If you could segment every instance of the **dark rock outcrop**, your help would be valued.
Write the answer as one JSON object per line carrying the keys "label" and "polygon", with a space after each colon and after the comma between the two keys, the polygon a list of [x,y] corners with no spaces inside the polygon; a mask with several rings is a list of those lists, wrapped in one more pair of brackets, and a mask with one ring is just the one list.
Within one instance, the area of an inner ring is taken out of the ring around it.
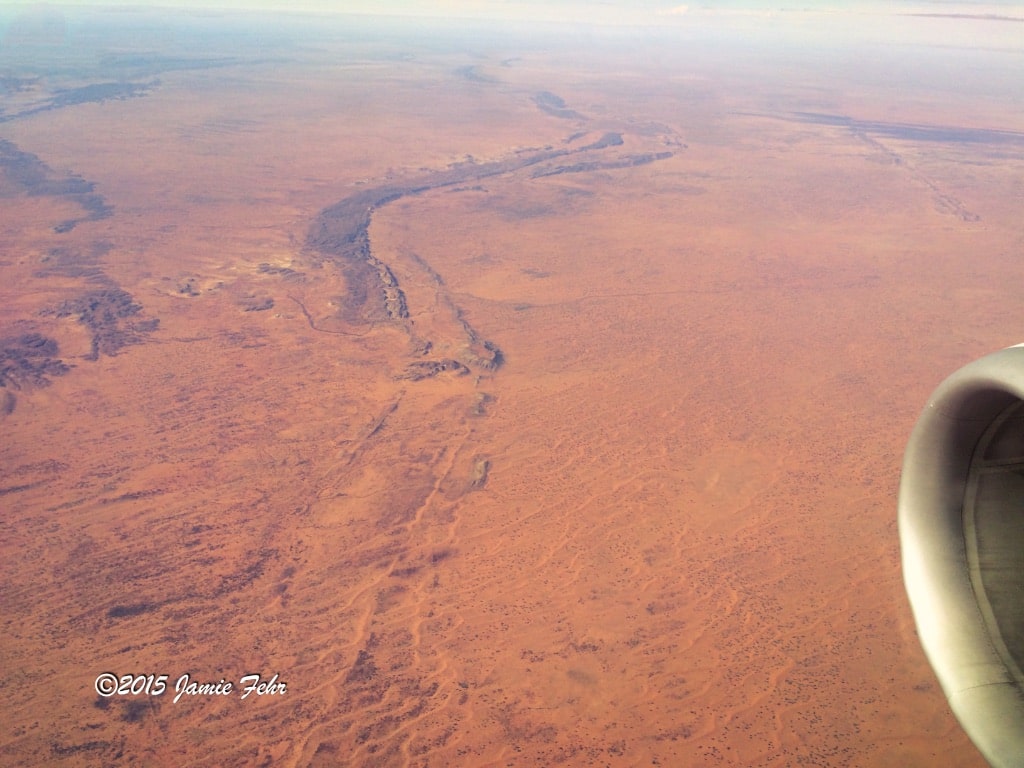
{"label": "dark rock outcrop", "polygon": [[51,312],[58,318],[74,316],[92,332],[92,350],[87,359],[96,360],[100,354],[114,356],[125,346],[142,342],[145,335],[156,329],[159,321],[155,319],[135,319],[142,309],[141,305],[135,303],[129,293],[115,286],[90,291],[61,304]]}
{"label": "dark rock outcrop", "polygon": [[11,142],[0,139],[0,168],[7,183],[16,189],[32,196],[68,197],[78,204],[86,213],[84,218],[64,220],[53,228],[58,233],[66,233],[83,221],[95,221],[107,218],[113,214],[113,208],[106,203],[102,196],[94,192],[95,184],[76,176],[58,176],[36,155],[20,150]]}
{"label": "dark rock outcrop", "polygon": [[454,359],[446,358],[440,360],[418,361],[409,364],[406,368],[406,372],[397,378],[413,381],[434,377],[443,373],[452,373],[459,376],[465,375],[470,372],[466,366]]}
{"label": "dark rock outcrop", "polygon": [[28,333],[20,336],[0,340],[0,404],[0,415],[10,414],[15,408],[17,399],[12,390],[24,390],[47,386],[52,378],[65,374],[71,368],[57,357],[59,350],[56,341],[37,333]]}
{"label": "dark rock outcrop", "polygon": [[584,119],[583,115],[575,111],[568,108],[564,100],[560,97],[550,92],[545,91],[537,94],[532,99],[539,109],[549,115],[564,119]]}
{"label": "dark rock outcrop", "polygon": [[570,173],[589,172],[634,167],[644,165],[672,157],[673,153],[669,151],[664,152],[627,155],[617,160],[607,161],[586,161],[569,165],[562,165],[538,169],[533,173],[532,178],[539,178]]}

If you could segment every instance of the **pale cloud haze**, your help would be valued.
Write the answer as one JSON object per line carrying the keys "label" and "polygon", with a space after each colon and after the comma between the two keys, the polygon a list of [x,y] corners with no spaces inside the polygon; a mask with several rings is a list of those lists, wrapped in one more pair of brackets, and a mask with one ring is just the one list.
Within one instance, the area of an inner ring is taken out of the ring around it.
{"label": "pale cloud haze", "polygon": [[693,35],[720,34],[785,46],[805,44],[841,46],[854,42],[884,45],[922,45],[988,49],[1024,53],[1024,2],[946,2],[942,0],[909,0],[905,2],[810,0],[792,3],[787,0],[707,0],[684,3],[674,0],[443,0],[222,0],[166,0],[158,5],[129,0],[66,0],[58,4],[0,0],[0,33],[23,18],[86,8],[151,11],[162,6],[202,15],[254,11],[341,16],[348,13],[366,16],[431,20],[456,19],[522,24],[548,24],[626,32],[648,28],[670,32],[677,28]]}
{"label": "pale cloud haze", "polygon": [[1017,17],[1024,23],[1024,2],[903,2],[814,0],[792,3],[781,0],[720,0],[681,4],[676,0],[638,0],[632,3],[621,0],[362,0],[169,0],[157,3],[141,3],[136,0],[65,0],[59,3],[42,3],[19,0],[0,0],[0,11],[37,7],[132,7],[151,8],[158,6],[217,11],[246,10],[265,10],[392,16],[416,16],[558,21],[584,23],[614,23],[631,24],[664,23],[666,17],[703,16],[833,14],[939,14],[947,16]]}

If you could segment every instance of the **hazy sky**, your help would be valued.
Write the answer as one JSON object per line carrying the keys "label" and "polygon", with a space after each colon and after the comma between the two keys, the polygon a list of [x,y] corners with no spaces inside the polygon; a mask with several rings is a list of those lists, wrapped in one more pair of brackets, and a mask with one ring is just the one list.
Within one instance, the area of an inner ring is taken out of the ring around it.
{"label": "hazy sky", "polygon": [[[914,13],[1009,16],[1024,19],[1024,0],[985,0],[974,2],[967,0],[811,0],[167,0],[145,3],[134,0],[64,0],[47,6],[150,6],[159,5],[208,9],[303,10],[321,12],[362,13],[375,15],[448,16],[475,18],[498,18],[619,24],[658,24],[688,16],[740,15],[771,16],[813,13],[841,14]],[[28,7],[44,5],[26,0],[0,0],[0,7]]]}
{"label": "hazy sky", "polygon": [[158,5],[203,12],[256,10],[392,16],[504,20],[509,22],[599,25],[605,29],[664,28],[678,27],[701,33],[706,30],[731,30],[742,38],[771,38],[781,45],[798,45],[805,42],[828,48],[854,42],[889,46],[918,45],[990,50],[1024,56],[1024,0],[803,0],[157,0],[148,3],[137,0],[65,0],[46,4],[24,0],[0,0],[0,42],[11,25],[28,22],[35,16],[51,16],[64,8],[125,8],[133,6],[150,10]]}

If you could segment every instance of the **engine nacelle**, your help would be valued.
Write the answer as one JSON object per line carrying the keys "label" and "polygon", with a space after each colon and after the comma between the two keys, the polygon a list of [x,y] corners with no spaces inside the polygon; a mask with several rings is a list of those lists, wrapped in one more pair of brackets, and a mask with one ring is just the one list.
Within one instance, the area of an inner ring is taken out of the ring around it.
{"label": "engine nacelle", "polygon": [[899,526],[904,580],[922,644],[954,713],[974,743],[993,766],[1024,766],[1024,469],[1024,349],[1023,345],[991,354],[957,371],[940,385],[917,422],[906,449],[899,492]]}

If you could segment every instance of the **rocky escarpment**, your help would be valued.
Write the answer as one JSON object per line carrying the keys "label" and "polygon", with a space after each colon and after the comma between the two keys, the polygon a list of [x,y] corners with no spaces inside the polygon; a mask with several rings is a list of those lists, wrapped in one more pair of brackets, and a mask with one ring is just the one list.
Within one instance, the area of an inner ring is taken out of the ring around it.
{"label": "rocky escarpment", "polygon": [[390,267],[372,254],[368,231],[373,212],[378,207],[401,197],[409,190],[382,188],[358,193],[322,211],[310,228],[307,238],[307,245],[342,269],[348,289],[341,312],[349,322],[384,319],[403,320],[409,318],[406,298]]}
{"label": "rocky escarpment", "polygon": [[[411,335],[407,298],[393,270],[372,248],[369,229],[375,211],[400,198],[446,187],[456,187],[537,166],[532,178],[579,172],[632,167],[672,157],[672,152],[637,154],[606,158],[597,155],[625,144],[620,132],[607,132],[594,142],[574,149],[548,147],[518,152],[507,159],[485,163],[463,162],[453,164],[448,169],[423,176],[404,185],[387,185],[361,190],[322,210],[310,226],[306,238],[307,250],[342,270],[347,292],[341,299],[338,315],[347,323],[394,322],[404,325]],[[446,295],[443,301],[454,310],[463,339],[453,340],[461,365],[492,372],[502,365],[504,357],[497,345],[481,337],[463,318],[461,309]],[[451,360],[418,361],[406,371],[405,378],[416,380],[433,376],[446,369]],[[543,93],[534,98],[540,108],[559,114],[566,110],[564,103],[554,94]],[[414,261],[443,292],[444,280],[417,256]],[[570,156],[583,156],[579,162],[567,164],[554,162]]]}

